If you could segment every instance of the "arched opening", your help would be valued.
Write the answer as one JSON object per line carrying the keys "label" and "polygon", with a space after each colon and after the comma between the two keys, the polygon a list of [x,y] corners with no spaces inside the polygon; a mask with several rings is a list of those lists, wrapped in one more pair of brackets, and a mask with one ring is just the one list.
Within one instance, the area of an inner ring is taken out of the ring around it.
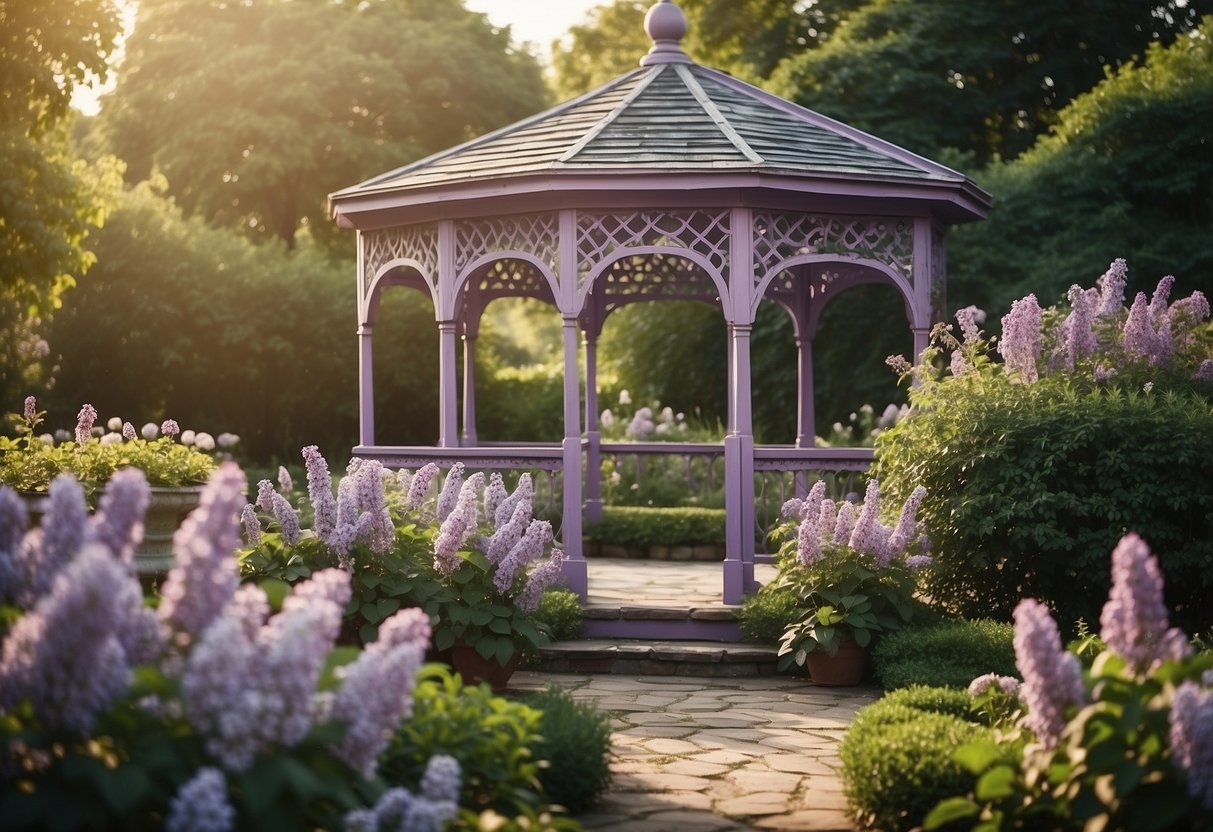
{"label": "arched opening", "polygon": [[385,274],[374,283],[364,317],[372,328],[372,351],[375,442],[382,445],[417,445],[433,443],[437,437],[438,355],[438,334],[434,326],[434,307],[428,288],[416,271],[400,267]]}
{"label": "arched opening", "polygon": [[559,442],[563,435],[563,364],[561,320],[558,312],[551,304],[533,297],[502,297],[488,304],[480,317],[479,334],[474,343],[476,373],[476,425],[479,438],[484,442]]}

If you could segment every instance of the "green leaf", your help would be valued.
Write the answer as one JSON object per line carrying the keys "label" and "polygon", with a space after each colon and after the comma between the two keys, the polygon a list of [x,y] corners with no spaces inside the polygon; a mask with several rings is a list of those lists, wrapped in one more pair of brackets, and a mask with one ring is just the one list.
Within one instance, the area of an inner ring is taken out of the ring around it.
{"label": "green leaf", "polygon": [[963,744],[953,752],[953,759],[959,764],[975,774],[980,774],[992,765],[1002,760],[1004,755],[997,744],[985,741],[979,741]]}
{"label": "green leaf", "polygon": [[493,618],[489,624],[489,629],[493,632],[508,636],[512,634],[513,630],[508,620],[500,618]]}
{"label": "green leaf", "polygon": [[969,798],[963,797],[951,797],[938,802],[927,815],[924,821],[924,830],[934,830],[958,821],[976,817],[979,812],[979,806]]}
{"label": "green leaf", "polygon": [[978,800],[985,801],[995,801],[1009,797],[1014,793],[1015,771],[1008,766],[998,766],[988,770],[979,778],[975,788],[975,794]]}
{"label": "green leaf", "polygon": [[448,628],[436,629],[433,635],[433,643],[436,650],[443,651],[448,650],[454,645],[456,638],[455,632]]}

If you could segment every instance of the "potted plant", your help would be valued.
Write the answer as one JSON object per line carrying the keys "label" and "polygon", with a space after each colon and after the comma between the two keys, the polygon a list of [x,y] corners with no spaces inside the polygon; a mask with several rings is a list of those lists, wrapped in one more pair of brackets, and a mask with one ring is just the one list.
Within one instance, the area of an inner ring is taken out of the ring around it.
{"label": "potted plant", "polygon": [[785,528],[796,531],[783,547],[781,570],[772,591],[791,593],[801,611],[800,617],[787,627],[780,642],[780,668],[807,664],[811,678],[818,684],[854,685],[862,678],[868,648],[877,634],[899,628],[912,619],[917,570],[929,564],[925,537],[917,537],[915,516],[926,490],[919,488],[908,499],[895,526],[888,527],[879,522],[880,503],[878,482],[872,479],[861,506],[845,501],[838,505],[824,497],[824,482],[818,482],[805,500],[786,503],[783,511],[792,518]]}
{"label": "potted plant", "polygon": [[[216,465],[214,457],[203,449],[215,446],[208,434],[192,434],[195,443],[188,445],[176,440],[181,431],[171,418],[158,426],[150,423],[137,433],[132,423],[110,418],[107,430],[95,431],[96,410],[86,403],[80,411],[74,435],[57,442],[53,435],[36,433],[46,414],[38,410],[34,396],[26,397],[22,414],[16,414],[16,437],[0,437],[0,481],[14,488],[25,500],[31,515],[40,516],[50,482],[62,474],[74,475],[94,503],[117,471],[131,466],[143,471],[152,490],[144,522],[144,538],[136,552],[137,571],[146,574],[164,572],[172,563],[171,539],[182,518],[197,505],[202,488]],[[235,442],[235,437],[224,436],[225,443]]]}

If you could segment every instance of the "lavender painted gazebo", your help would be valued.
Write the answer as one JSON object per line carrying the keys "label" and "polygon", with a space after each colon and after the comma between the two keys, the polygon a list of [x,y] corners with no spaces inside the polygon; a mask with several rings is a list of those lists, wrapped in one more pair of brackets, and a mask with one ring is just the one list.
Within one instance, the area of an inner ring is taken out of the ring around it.
{"label": "lavender painted gazebo", "polygon": [[[330,195],[331,210],[340,226],[357,229],[361,416],[357,455],[397,466],[461,462],[479,469],[530,468],[556,472],[562,481],[562,541],[567,553],[566,580],[584,598],[588,581],[581,543],[583,522],[600,516],[600,442],[596,380],[596,343],[607,316],[627,302],[693,298],[718,305],[728,329],[729,420],[723,446],[727,521],[722,599],[735,604],[753,587],[756,471],[866,470],[871,451],[814,448],[812,342],[823,307],[834,294],[861,283],[883,283],[902,296],[916,353],[926,346],[932,322],[944,319],[945,237],[948,225],[984,218],[990,197],[961,174],[692,61],[679,46],[687,24],[676,4],[663,0],[651,8],[644,23],[653,45],[634,70],[585,95],[513,125]],[[488,445],[476,435],[474,345],[482,313],[490,302],[501,297],[534,297],[555,306],[564,321],[564,440],[552,445]],[[432,298],[439,337],[439,433],[436,447],[381,446],[375,442],[372,337],[379,296],[389,286],[414,287]],[[799,362],[798,436],[794,447],[755,447],[751,416],[750,332],[759,303],[764,298],[778,302],[792,318]],[[457,359],[462,338],[463,384],[459,390]]]}

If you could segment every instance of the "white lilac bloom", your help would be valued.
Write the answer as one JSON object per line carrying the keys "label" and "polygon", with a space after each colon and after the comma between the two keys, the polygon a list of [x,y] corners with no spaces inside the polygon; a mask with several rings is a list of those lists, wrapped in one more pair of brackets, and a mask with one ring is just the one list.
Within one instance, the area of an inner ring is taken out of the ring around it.
{"label": "white lilac bloom", "polygon": [[1017,666],[1023,678],[1019,695],[1027,707],[1026,724],[1045,747],[1056,748],[1067,721],[1065,711],[1068,706],[1081,703],[1085,699],[1078,657],[1063,650],[1058,629],[1047,607],[1033,599],[1022,599],[1013,612],[1015,629],[1013,641]]}
{"label": "white lilac bloom", "polygon": [[629,391],[626,389],[622,389],[619,394],[618,403],[622,406],[631,404],[632,400]]}
{"label": "white lilac bloom", "polygon": [[515,599],[515,605],[524,612],[533,612],[538,608],[543,592],[550,586],[560,579],[565,556],[562,550],[553,550],[551,556],[531,570],[527,577],[527,581],[523,589]]}
{"label": "white lilac bloom", "polygon": [[85,736],[91,732],[98,714],[126,690],[131,678],[131,660],[124,645],[136,640],[128,630],[137,624],[143,596],[138,583],[104,546],[89,543],[55,579],[51,593],[40,599],[32,610],[16,622],[6,638],[0,658],[0,710],[7,710],[23,699],[30,702],[39,720],[50,730],[63,729]]}
{"label": "white lilac bloom", "polygon": [[91,537],[107,546],[111,552],[129,565],[133,563],[134,550],[143,539],[143,519],[150,497],[150,490],[143,472],[135,468],[126,468],[116,472],[107,485],[91,522]]}
{"label": "white lilac bloom", "polygon": [[48,433],[44,433],[37,436],[38,442],[46,446],[53,446],[55,442],[54,434]]}
{"label": "white lilac bloom", "polygon": [[1034,383],[1039,379],[1036,363],[1041,351],[1041,334],[1042,312],[1035,294],[1030,294],[1019,300],[1013,301],[1011,309],[1002,319],[1003,338],[998,345],[998,350],[1003,357],[1007,371],[1017,373],[1024,383]]}
{"label": "white lilac bloom", "polygon": [[196,437],[196,432],[188,429],[181,432],[179,440],[182,445],[189,446],[195,445]]}
{"label": "white lilac bloom", "polygon": [[447,475],[440,493],[436,509],[436,516],[439,521],[444,521],[454,508],[459,496],[463,481],[465,465],[461,462],[456,462],[450,468]]}
{"label": "white lilac bloom", "polygon": [[123,437],[120,433],[110,432],[106,432],[100,439],[100,445],[110,445],[121,444],[123,441]]}
{"label": "white lilac bloom", "polygon": [[159,426],[149,422],[142,426],[140,433],[145,440],[154,440],[159,434]]}
{"label": "white lilac bloom", "polygon": [[1126,284],[1127,264],[1123,258],[1117,258],[1111,264],[1106,272],[1096,281],[1100,292],[1099,304],[1096,313],[1100,317],[1105,317],[1117,315],[1123,310],[1124,300],[1124,289]]}
{"label": "white lilac bloom", "polygon": [[254,547],[260,544],[262,537],[262,530],[256,512],[254,505],[250,503],[245,505],[241,513],[241,523],[244,529],[246,539],[249,545]]}
{"label": "white lilac bloom", "polygon": [[1107,601],[1101,613],[1101,637],[1112,651],[1123,658],[1139,674],[1149,672],[1166,660],[1180,660],[1191,654],[1191,647],[1183,631],[1169,626],[1168,612],[1163,596],[1163,579],[1156,560],[1143,540],[1135,534],[1129,533],[1121,540],[1112,554],[1112,584]]}
{"label": "white lilac bloom", "polygon": [[13,489],[7,486],[0,486],[0,603],[16,602],[22,592],[25,568],[22,553],[22,543],[28,527],[28,512],[25,504]]}
{"label": "white lilac bloom", "polygon": [[240,442],[240,438],[238,435],[228,432],[222,432],[215,440],[218,446],[223,449],[230,449]]}
{"label": "white lilac bloom", "polygon": [[288,469],[284,466],[280,465],[278,471],[278,483],[279,491],[284,494],[290,494],[293,490],[293,481]]}
{"label": "white lilac bloom", "polygon": [[497,509],[501,503],[508,495],[504,485],[502,475],[498,472],[492,472],[484,493],[484,513],[489,523],[495,523]]}
{"label": "white lilac bloom", "polygon": [[41,526],[41,543],[32,553],[31,562],[27,564],[29,591],[32,599],[40,598],[51,590],[54,579],[70,562],[86,541],[89,531],[89,516],[83,488],[71,474],[61,474],[52,481],[48,490],[47,508]]}
{"label": "white lilac bloom", "polygon": [[534,495],[534,489],[530,473],[523,473],[520,477],[513,493],[501,501],[492,520],[495,526],[499,527],[512,518],[517,504],[524,501],[529,505]]}
{"label": "white lilac bloom", "polygon": [[75,435],[75,438],[78,445],[85,445],[91,438],[95,420],[97,419],[97,413],[91,404],[84,404],[79,412]]}
{"label": "white lilac bloom", "polygon": [[238,569],[233,553],[241,544],[238,518],[244,506],[245,476],[236,463],[224,462],[212,475],[201,496],[199,506],[184,521],[173,537],[174,564],[162,586],[162,600],[158,612],[162,620],[175,630],[195,639],[203,634],[231,600],[239,583]]}
{"label": "white lilac bloom", "polygon": [[214,450],[216,446],[215,441],[211,434],[204,432],[197,432],[195,436],[194,445],[197,450],[205,452],[209,452]]}
{"label": "white lilac bloom", "polygon": [[550,522],[541,520],[532,520],[518,542],[500,562],[494,575],[494,584],[501,593],[508,593],[518,572],[524,571],[530,563],[543,555],[544,549],[553,539],[553,532]]}
{"label": "white lilac bloom", "polygon": [[302,448],[307,474],[309,499],[313,508],[314,515],[313,530],[321,540],[326,540],[336,526],[337,516],[337,508],[332,489],[332,478],[327,464],[316,445]]}
{"label": "white lilac bloom", "polygon": [[609,428],[613,426],[615,422],[615,417],[612,411],[608,408],[603,410],[599,418],[600,425],[604,428]]}
{"label": "white lilac bloom", "polygon": [[405,503],[408,508],[417,509],[421,507],[427,497],[434,479],[438,476],[440,469],[436,464],[431,462],[423,466],[415,473],[411,479],[406,497]]}
{"label": "white lilac bloom", "polygon": [[1213,691],[1203,690],[1192,681],[1184,681],[1176,688],[1169,715],[1172,758],[1186,774],[1188,793],[1207,810],[1213,811]]}
{"label": "white lilac bloom", "polygon": [[429,617],[419,608],[399,610],[381,624],[376,641],[366,646],[354,661],[337,670],[343,681],[332,702],[331,719],[345,723],[346,729],[340,742],[334,749],[335,753],[352,768],[368,777],[374,776],[378,759],[402,720],[411,714],[414,678],[421,665],[430,637]]}
{"label": "white lilac bloom", "polygon": [[123,420],[119,417],[111,417],[106,424],[107,429],[111,432],[120,433],[123,425]]}
{"label": "white lilac bloom", "polygon": [[212,767],[205,767],[200,769],[178,792],[171,801],[165,825],[166,832],[228,832],[235,827],[235,811],[230,802],[225,778],[221,771]]}

